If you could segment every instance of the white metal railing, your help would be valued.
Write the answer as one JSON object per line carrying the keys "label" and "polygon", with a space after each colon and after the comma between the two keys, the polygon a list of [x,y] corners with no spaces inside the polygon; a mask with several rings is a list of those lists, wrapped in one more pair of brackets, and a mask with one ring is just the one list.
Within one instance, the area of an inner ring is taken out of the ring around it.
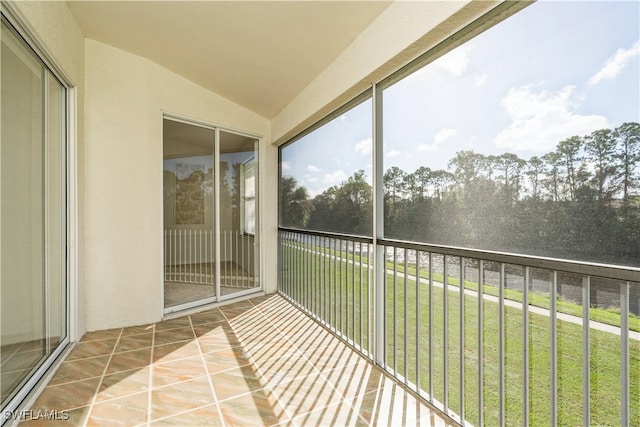
{"label": "white metal railing", "polygon": [[340,236],[329,233],[314,234],[291,231],[280,231],[280,264],[281,276],[279,288],[280,292],[291,299],[302,309],[315,317],[329,329],[349,342],[364,354],[370,357],[371,352],[370,301],[371,239],[348,236]]}
{"label": "white metal railing", "polygon": [[[383,252],[384,265],[373,266],[373,239],[280,228],[280,292],[373,360],[371,341],[382,340],[383,355],[374,359],[388,372],[457,422],[464,425],[588,425],[601,424],[640,425],[640,272],[638,268],[609,266],[379,239],[375,243]],[[381,280],[382,313],[372,314],[367,301],[375,289],[369,277]],[[376,316],[383,316],[383,327],[377,330],[368,324]],[[361,302],[353,294],[366,296]]]}
{"label": "white metal railing", "polygon": [[255,273],[255,239],[253,235],[249,235],[235,230],[225,230],[220,233],[220,263],[216,267],[216,237],[214,231],[209,229],[179,228],[181,229],[164,229],[164,280],[168,282],[174,282],[207,285],[215,285],[216,272],[219,271],[221,286],[240,288],[254,288],[257,284],[257,277]]}

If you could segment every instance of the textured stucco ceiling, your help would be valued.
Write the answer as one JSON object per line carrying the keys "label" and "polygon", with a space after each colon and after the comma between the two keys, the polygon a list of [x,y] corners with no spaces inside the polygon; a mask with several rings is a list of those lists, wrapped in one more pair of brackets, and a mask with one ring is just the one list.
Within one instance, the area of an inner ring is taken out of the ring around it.
{"label": "textured stucco ceiling", "polygon": [[275,116],[284,106],[325,68],[389,5],[388,1],[231,1],[69,1],[69,6],[85,36],[147,58],[269,119]]}

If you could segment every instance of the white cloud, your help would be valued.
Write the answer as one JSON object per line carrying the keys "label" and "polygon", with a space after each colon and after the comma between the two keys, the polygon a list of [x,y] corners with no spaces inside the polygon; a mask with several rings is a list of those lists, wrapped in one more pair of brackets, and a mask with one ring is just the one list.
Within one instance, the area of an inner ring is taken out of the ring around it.
{"label": "white cloud", "polygon": [[397,157],[398,155],[402,154],[402,151],[396,150],[392,150],[388,152],[387,151],[386,156],[389,158]]}
{"label": "white cloud", "polygon": [[447,128],[443,128],[434,136],[433,143],[429,144],[422,144],[418,146],[418,152],[430,152],[437,151],[440,145],[445,141],[457,135],[457,130]]}
{"label": "white cloud", "polygon": [[476,86],[479,87],[483,86],[486,82],[488,78],[487,74],[483,74],[479,76],[476,76],[474,80]]}
{"label": "white cloud", "polygon": [[456,76],[460,76],[467,68],[470,62],[471,45],[466,44],[451,51],[439,58],[433,62],[434,65]]}
{"label": "white cloud", "polygon": [[281,167],[283,171],[290,170],[291,166],[291,163],[287,161],[283,161],[281,164]]}
{"label": "white cloud", "polygon": [[307,171],[312,172],[318,172],[320,169],[314,165],[308,165],[307,167]]}
{"label": "white cloud", "polygon": [[367,155],[371,153],[372,149],[372,138],[370,137],[358,142],[355,146],[355,151],[363,155]]}
{"label": "white cloud", "polygon": [[582,136],[598,129],[609,127],[608,121],[605,117],[597,115],[581,115],[571,111],[579,104],[579,99],[575,94],[575,86],[567,86],[556,92],[551,92],[544,90],[538,93],[533,93],[528,85],[510,89],[502,103],[512,121],[510,125],[499,133],[495,140],[496,146],[513,150],[528,150],[542,152],[553,150],[559,141],[575,135]]}
{"label": "white cloud", "polygon": [[618,49],[614,55],[607,59],[603,67],[594,75],[590,78],[589,83],[593,85],[600,83],[603,80],[614,80],[618,75],[626,66],[629,61],[635,56],[640,55],[640,39],[630,49]]}
{"label": "white cloud", "polygon": [[324,176],[323,183],[330,185],[339,184],[347,180],[348,177],[345,172],[341,170],[338,170]]}

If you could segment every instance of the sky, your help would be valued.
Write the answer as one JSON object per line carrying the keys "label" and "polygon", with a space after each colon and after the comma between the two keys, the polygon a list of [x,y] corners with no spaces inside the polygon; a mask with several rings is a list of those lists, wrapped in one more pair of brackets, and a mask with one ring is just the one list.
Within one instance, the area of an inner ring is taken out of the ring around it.
{"label": "sky", "polygon": [[[396,166],[411,173],[421,166],[445,170],[448,162],[460,150],[470,150],[487,155],[509,152],[526,159],[553,151],[559,141],[575,135],[582,136],[603,128],[614,128],[625,122],[640,121],[640,1],[542,1],[528,7],[383,91],[384,170]],[[362,168],[371,181],[372,148],[371,139],[371,101],[368,100],[324,126],[283,149],[282,174],[292,176],[314,196],[331,186],[340,184]]]}

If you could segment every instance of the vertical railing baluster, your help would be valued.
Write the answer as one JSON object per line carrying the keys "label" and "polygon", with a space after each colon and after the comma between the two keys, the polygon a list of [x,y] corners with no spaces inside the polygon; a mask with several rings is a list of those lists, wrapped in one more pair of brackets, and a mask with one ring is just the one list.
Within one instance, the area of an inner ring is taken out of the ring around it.
{"label": "vertical railing baluster", "polygon": [[484,405],[483,392],[484,380],[483,378],[484,372],[483,368],[484,364],[483,339],[484,321],[484,294],[483,290],[484,282],[484,260],[478,260],[479,265],[478,268],[478,331],[477,329],[478,337],[478,385],[478,426],[484,426]]}
{"label": "vertical railing baluster", "polygon": [[359,281],[360,285],[359,290],[360,291],[359,296],[359,308],[360,306],[359,315],[359,326],[360,346],[361,350],[364,350],[363,325],[363,313],[364,309],[363,304],[363,290],[364,286],[363,281],[363,254],[362,247],[364,243],[360,242],[359,249]]}
{"label": "vertical railing baluster", "polygon": [[420,357],[420,332],[421,310],[420,299],[421,277],[420,252],[421,251],[415,250],[416,258],[416,273],[415,278],[416,288],[415,290],[416,306],[415,342],[415,367],[416,373],[415,384],[416,392],[421,396],[420,367],[421,362]]}
{"label": "vertical railing baluster", "polygon": [[338,332],[338,288],[339,290],[338,281],[338,239],[333,238],[333,243],[333,326],[335,331]]}
{"label": "vertical railing baluster", "polygon": [[306,234],[302,234],[301,237],[302,242],[301,245],[302,268],[301,287],[301,298],[299,303],[306,312],[308,308],[307,305],[308,270],[308,266],[307,263],[308,259],[306,250],[307,244],[307,240],[308,236]]}
{"label": "vertical railing baluster", "polygon": [[239,282],[238,284],[239,278],[239,254],[239,244],[238,240],[239,236],[238,230],[234,230],[235,240],[235,252],[234,263],[235,271],[233,276],[234,278],[234,284],[236,288],[239,287]]}
{"label": "vertical railing baluster", "polygon": [[428,353],[429,365],[429,399],[431,403],[434,403],[434,369],[433,365],[434,359],[434,340],[433,327],[434,315],[433,292],[434,281],[433,278],[434,274],[433,263],[433,252],[428,252],[429,268],[428,296],[429,304],[428,312],[429,316],[429,349]]}
{"label": "vertical railing baluster", "polygon": [[305,246],[304,250],[305,258],[305,269],[306,273],[305,282],[305,307],[308,312],[312,311],[311,310],[311,297],[312,289],[311,270],[310,243],[311,239],[310,235],[305,235]]}
{"label": "vertical railing baluster", "polygon": [[582,391],[583,397],[583,426],[588,427],[591,425],[590,412],[590,294],[591,276],[584,276],[582,282],[582,345],[582,369],[583,387]]}
{"label": "vertical railing baluster", "polygon": [[465,271],[464,260],[461,256],[459,259],[459,291],[460,293],[459,306],[459,368],[460,376],[459,380],[460,406],[460,414],[461,424],[465,425],[465,390],[464,386],[465,362],[465,311],[464,299],[465,293],[464,294],[465,286],[464,287]]}
{"label": "vertical railing baluster", "polygon": [[450,414],[448,400],[449,369],[448,368],[448,256],[443,254],[443,330],[443,367],[444,379],[443,383],[444,389],[443,401],[444,409],[447,414]]}
{"label": "vertical railing baluster", "polygon": [[529,294],[530,272],[530,267],[525,267],[524,270],[523,297],[522,308],[523,320],[523,339],[522,343],[523,349],[523,411],[523,425],[529,425],[529,382],[530,378],[529,365]]}
{"label": "vertical railing baluster", "polygon": [[630,425],[630,413],[629,404],[630,390],[629,385],[630,379],[629,362],[630,364],[629,341],[629,292],[630,282],[622,282],[620,285],[620,305],[621,321],[620,326],[621,352],[620,356],[621,394],[620,398],[621,410],[621,425],[624,426]]}
{"label": "vertical railing baluster", "polygon": [[550,337],[550,424],[553,426],[557,425],[557,396],[558,392],[557,387],[557,319],[556,304],[557,296],[558,272],[554,270],[552,273],[552,283],[550,307],[550,328],[551,332]]}
{"label": "vertical railing baluster", "polygon": [[353,241],[351,242],[352,266],[352,284],[351,282],[352,300],[351,310],[352,324],[351,333],[353,342],[356,343],[355,321],[356,301],[355,299],[356,295],[355,289],[356,287],[356,270],[355,265],[356,267],[355,252],[355,242]]}
{"label": "vertical railing baluster", "polygon": [[340,239],[336,239],[338,249],[335,254],[338,264],[338,268],[337,272],[338,276],[337,280],[338,290],[338,317],[336,321],[336,328],[341,335],[343,332],[343,317],[342,294],[342,265],[341,252],[342,242]]}
{"label": "vertical railing baluster", "polygon": [[179,274],[178,277],[180,281],[184,281],[185,277],[183,277],[184,271],[184,255],[182,250],[183,242],[182,243],[183,235],[182,230],[176,230],[177,233],[178,231],[178,243],[177,256],[179,259],[180,264],[176,264],[181,266],[180,267],[179,271],[178,269]]}
{"label": "vertical railing baluster", "polygon": [[498,349],[498,373],[499,381],[498,385],[499,403],[499,410],[498,414],[499,418],[499,426],[505,426],[505,357],[504,353],[505,347],[505,336],[504,331],[505,327],[504,320],[504,290],[506,277],[505,272],[505,264],[500,262],[499,290],[498,331],[499,338]]}
{"label": "vertical railing baluster", "polygon": [[404,277],[403,284],[404,288],[403,297],[404,309],[403,314],[404,312],[403,324],[404,322],[403,331],[403,356],[404,380],[405,384],[408,384],[408,274],[409,276],[408,267],[408,252],[406,248],[404,248]]}
{"label": "vertical railing baluster", "polygon": [[393,370],[394,374],[397,374],[397,342],[398,338],[397,333],[397,313],[398,311],[397,302],[397,249],[394,245],[393,248],[393,339],[394,343],[393,348]]}

